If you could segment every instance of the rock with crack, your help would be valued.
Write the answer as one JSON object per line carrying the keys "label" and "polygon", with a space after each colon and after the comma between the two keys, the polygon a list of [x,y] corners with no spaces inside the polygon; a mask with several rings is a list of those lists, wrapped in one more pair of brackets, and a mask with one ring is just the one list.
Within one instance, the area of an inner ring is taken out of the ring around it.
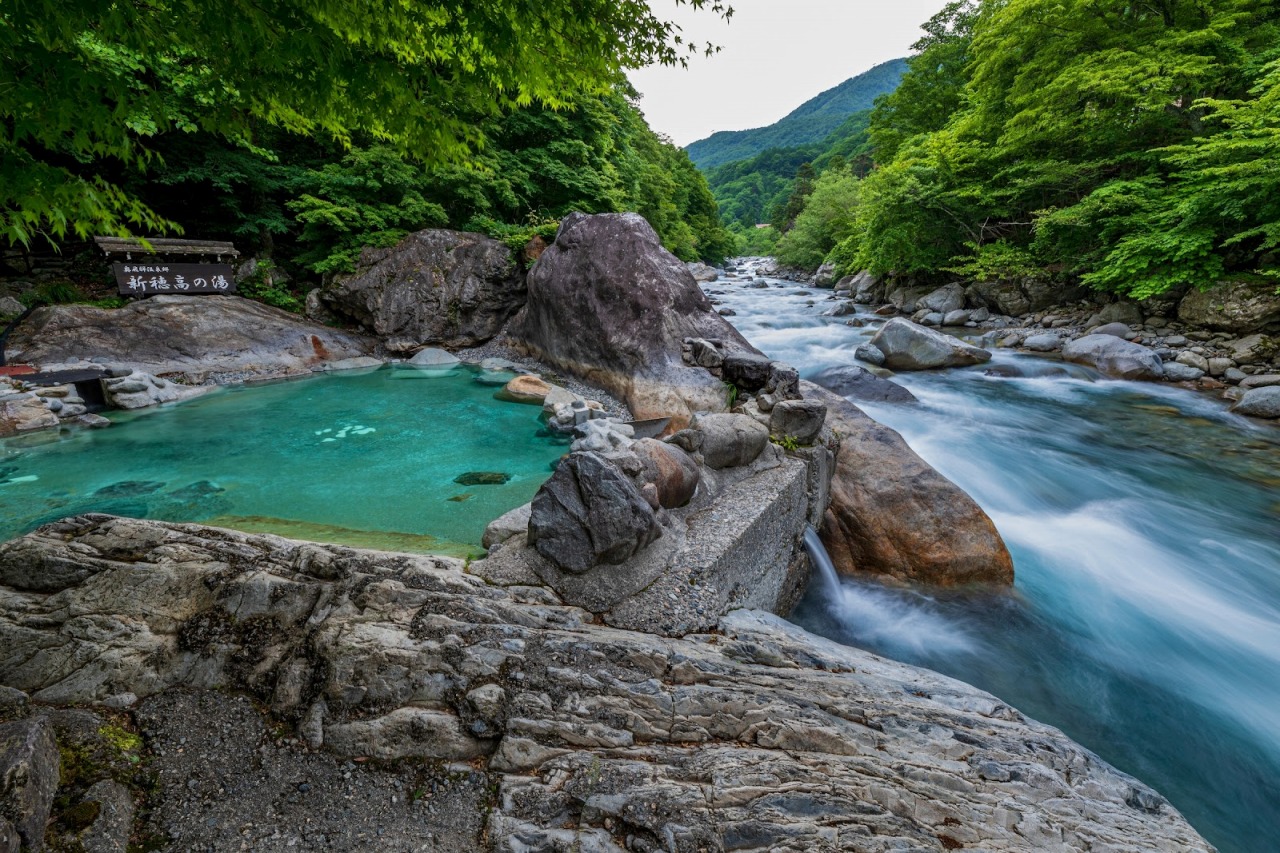
{"label": "rock with crack", "polygon": [[[888,851],[1150,849],[1208,853],[1211,849],[1165,799],[1049,727],[1032,721],[988,694],[938,674],[824,641],[763,612],[736,611],[719,620],[718,632],[667,638],[602,625],[534,583],[492,584],[466,574],[460,561],[323,546],[194,526],[87,516],[43,528],[0,549],[0,564],[22,563],[0,586],[0,681],[32,691],[34,700],[93,703],[124,689],[141,696],[147,728],[164,730],[174,711],[150,707],[178,688],[246,690],[282,719],[317,722],[327,751],[365,755],[372,746],[423,762],[463,755],[497,792],[487,819],[487,849],[521,850],[597,844],[600,849],[699,851],[730,849]],[[166,791],[177,792],[215,773],[220,755],[252,755],[261,748],[262,728],[243,724],[198,739],[202,764],[174,762],[178,739],[163,743]],[[225,695],[209,708],[228,708]]]}
{"label": "rock with crack", "polygon": [[392,248],[364,248],[353,272],[336,276],[322,292],[322,299],[332,311],[355,321],[380,338],[390,351],[414,352],[425,345],[472,346],[491,340],[523,304],[525,293],[523,275],[510,248],[499,241],[480,234],[430,228],[407,236]]}
{"label": "rock with crack", "polygon": [[979,584],[1010,585],[1013,581],[1013,560],[991,520],[970,496],[922,460],[895,431],[874,421],[850,402],[807,381],[801,385],[807,397],[824,402],[828,407],[827,426],[840,435],[830,505],[820,532],[838,572],[852,576],[863,574],[888,576],[903,581],[940,586]]}

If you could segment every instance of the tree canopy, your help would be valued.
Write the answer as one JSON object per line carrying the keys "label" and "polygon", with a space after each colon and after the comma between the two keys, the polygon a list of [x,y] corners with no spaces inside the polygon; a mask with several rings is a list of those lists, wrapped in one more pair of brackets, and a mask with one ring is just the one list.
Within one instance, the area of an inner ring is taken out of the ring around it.
{"label": "tree canopy", "polygon": [[[483,122],[533,104],[564,108],[578,95],[609,92],[626,69],[653,63],[676,64],[692,49],[675,25],[654,14],[639,0],[462,0],[458,2],[365,0],[154,0],[142,4],[109,0],[18,0],[0,12],[0,232],[12,243],[29,243],[33,238],[159,230],[175,226],[122,186],[127,175],[156,166],[165,136],[202,133],[252,152],[269,128],[348,147],[368,140],[429,164],[457,161],[481,146]],[[717,0],[672,0],[726,17],[733,11]]]}
{"label": "tree canopy", "polygon": [[1225,276],[1280,275],[1280,9],[1270,0],[956,0],[929,22],[900,86],[873,110],[870,131],[877,166],[860,184],[849,211],[852,228],[831,256],[847,266],[882,273],[1000,277],[1031,274],[1075,277],[1094,286],[1145,297],[1176,287],[1208,287]]}

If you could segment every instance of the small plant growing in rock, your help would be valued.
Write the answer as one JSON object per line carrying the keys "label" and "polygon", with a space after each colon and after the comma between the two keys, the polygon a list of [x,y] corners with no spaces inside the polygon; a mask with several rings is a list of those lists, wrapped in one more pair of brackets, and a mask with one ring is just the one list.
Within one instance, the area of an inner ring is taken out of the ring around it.
{"label": "small plant growing in rock", "polygon": [[800,446],[798,439],[792,435],[771,435],[770,440],[784,450],[789,452],[797,450]]}
{"label": "small plant growing in rock", "polygon": [[739,394],[739,390],[735,384],[731,382],[725,381],[724,385],[726,389],[726,404],[727,408],[732,409],[738,398]]}

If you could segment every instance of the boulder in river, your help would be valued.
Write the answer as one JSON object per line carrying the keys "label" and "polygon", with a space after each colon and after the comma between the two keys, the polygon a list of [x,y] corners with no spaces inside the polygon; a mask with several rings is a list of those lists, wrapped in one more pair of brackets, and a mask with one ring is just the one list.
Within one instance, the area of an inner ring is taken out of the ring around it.
{"label": "boulder in river", "polygon": [[1137,380],[1154,380],[1164,377],[1164,370],[1160,357],[1149,348],[1111,335],[1093,334],[1068,342],[1063,349],[1063,359],[1069,362],[1087,365],[1106,375],[1118,378]]}
{"label": "boulder in river", "polygon": [[991,520],[970,496],[923,461],[895,431],[878,423],[844,399],[811,383],[802,383],[806,397],[827,403],[827,426],[840,436],[830,503],[820,533],[838,573],[850,575],[885,575],[904,581],[939,586],[982,584],[1011,585],[1013,581],[1013,560]]}
{"label": "boulder in river", "polygon": [[637,419],[672,417],[675,430],[685,425],[696,411],[723,411],[728,400],[723,383],[704,369],[684,364],[682,353],[685,339],[696,338],[723,341],[722,352],[751,349],[741,335],[716,313],[683,262],[666,251],[647,220],[636,214],[569,215],[563,219],[555,241],[528,274],[528,300],[509,328],[513,342],[548,364],[600,386],[625,400]]}
{"label": "boulder in river", "polygon": [[991,355],[988,351],[965,343],[954,337],[924,327],[902,318],[894,318],[885,323],[870,342],[885,355],[884,366],[894,370],[918,370],[979,364],[990,360]]}
{"label": "boulder in river", "polygon": [[524,303],[524,275],[510,247],[485,235],[430,228],[410,235],[391,248],[365,248],[353,272],[338,275],[323,289],[322,298],[331,310],[356,322],[379,337],[391,351],[413,351],[425,345],[473,346],[490,340]]}
{"label": "boulder in river", "polygon": [[915,402],[916,398],[908,389],[890,380],[879,377],[864,368],[854,365],[838,365],[823,369],[811,377],[812,382],[843,397],[870,402]]}
{"label": "boulder in river", "polygon": [[1259,387],[1246,390],[1242,398],[1232,407],[1232,411],[1237,414],[1268,419],[1275,419],[1280,418],[1280,386],[1274,386]]}

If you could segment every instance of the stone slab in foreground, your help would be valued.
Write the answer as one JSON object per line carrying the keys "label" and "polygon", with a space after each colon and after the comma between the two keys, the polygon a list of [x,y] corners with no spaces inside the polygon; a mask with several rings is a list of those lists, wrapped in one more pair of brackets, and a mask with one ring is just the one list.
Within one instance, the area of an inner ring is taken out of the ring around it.
{"label": "stone slab in foreground", "polygon": [[[603,626],[541,586],[496,587],[466,573],[456,560],[355,550],[214,529],[92,515],[53,524],[0,547],[0,683],[29,691],[36,702],[99,703],[127,692],[143,698],[184,688],[244,690],[298,729],[300,738],[341,755],[471,762],[497,789],[479,850],[950,850],[1207,851],[1211,849],[1160,796],[1048,727],[1027,719],[988,694],[939,675],[822,640],[765,613],[736,611],[723,619],[718,632],[671,639]],[[209,768],[204,763],[186,768],[197,786]]]}
{"label": "stone slab in foreground", "polygon": [[72,304],[40,308],[14,332],[8,346],[11,360],[37,364],[60,364],[71,358],[103,361],[155,375],[181,373],[200,381],[217,374],[272,375],[307,372],[326,363],[370,355],[372,340],[305,320],[299,316],[237,296],[155,296],[112,310]]}

